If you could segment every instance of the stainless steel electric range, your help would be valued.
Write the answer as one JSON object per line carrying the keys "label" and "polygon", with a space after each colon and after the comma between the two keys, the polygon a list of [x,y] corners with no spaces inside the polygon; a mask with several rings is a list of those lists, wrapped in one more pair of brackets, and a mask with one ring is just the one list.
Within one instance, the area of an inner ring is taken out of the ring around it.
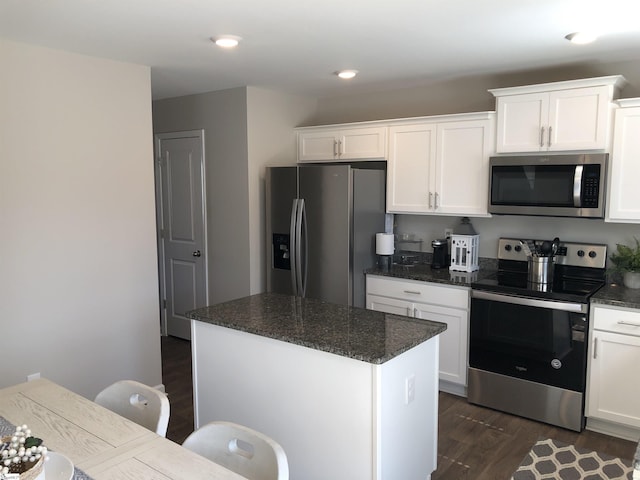
{"label": "stainless steel electric range", "polygon": [[469,349],[468,401],[477,404],[577,431],[584,429],[584,398],[586,379],[589,298],[605,283],[607,246],[570,242],[500,238],[499,243],[497,274],[472,283]]}

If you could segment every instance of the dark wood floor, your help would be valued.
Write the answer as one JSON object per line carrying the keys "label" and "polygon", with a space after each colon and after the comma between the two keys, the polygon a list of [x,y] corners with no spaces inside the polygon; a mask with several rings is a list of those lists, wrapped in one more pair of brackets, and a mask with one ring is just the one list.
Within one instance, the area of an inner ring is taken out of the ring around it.
{"label": "dark wood floor", "polygon": [[[533,444],[540,438],[551,438],[625,459],[633,459],[636,443],[588,431],[578,433],[558,428],[469,404],[466,399],[440,392],[439,406],[438,470],[432,476],[432,480],[508,480]],[[171,403],[171,413],[167,437],[180,444],[193,429],[193,409],[190,342],[173,337],[162,337],[163,381]]]}

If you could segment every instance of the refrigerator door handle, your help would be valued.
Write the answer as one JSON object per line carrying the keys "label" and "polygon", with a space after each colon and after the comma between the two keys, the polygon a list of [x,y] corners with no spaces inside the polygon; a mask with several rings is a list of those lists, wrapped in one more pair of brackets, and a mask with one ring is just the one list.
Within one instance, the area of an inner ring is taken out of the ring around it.
{"label": "refrigerator door handle", "polygon": [[298,199],[293,199],[290,222],[290,261],[292,292],[294,296],[298,296],[298,285],[296,271],[297,251],[296,222],[298,215]]}
{"label": "refrigerator door handle", "polygon": [[[308,258],[309,254],[308,249],[307,222],[305,201],[301,198],[299,209],[300,213],[301,225],[302,227],[300,231],[299,243],[300,249],[299,247],[300,256],[305,258],[299,258],[299,265],[302,271],[301,271],[299,276],[300,282],[299,291],[301,297],[306,297],[307,278],[308,266]],[[304,241],[304,250],[302,247]]]}
{"label": "refrigerator door handle", "polygon": [[302,276],[302,226],[303,222],[304,200],[302,199],[298,199],[296,216],[295,233],[295,277],[296,281],[295,290],[295,295],[304,296]]}

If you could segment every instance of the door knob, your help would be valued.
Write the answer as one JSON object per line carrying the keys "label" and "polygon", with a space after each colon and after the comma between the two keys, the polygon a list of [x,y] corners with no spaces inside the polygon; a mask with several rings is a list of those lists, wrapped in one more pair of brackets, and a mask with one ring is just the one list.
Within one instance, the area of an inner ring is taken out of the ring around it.
{"label": "door knob", "polygon": [[196,257],[200,257],[201,255],[201,254],[200,250],[197,250],[192,253],[192,256]]}

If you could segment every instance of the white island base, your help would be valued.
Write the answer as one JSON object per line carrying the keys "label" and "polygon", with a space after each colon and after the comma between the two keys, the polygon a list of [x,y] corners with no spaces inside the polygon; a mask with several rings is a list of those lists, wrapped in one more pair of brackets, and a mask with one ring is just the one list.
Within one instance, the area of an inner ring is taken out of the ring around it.
{"label": "white island base", "polygon": [[291,480],[428,480],[437,465],[437,401],[439,342],[438,335],[381,364],[374,364],[217,325],[192,320],[192,341],[195,417],[196,428],[214,420],[225,420],[243,424],[263,432],[281,444],[287,454]]}

